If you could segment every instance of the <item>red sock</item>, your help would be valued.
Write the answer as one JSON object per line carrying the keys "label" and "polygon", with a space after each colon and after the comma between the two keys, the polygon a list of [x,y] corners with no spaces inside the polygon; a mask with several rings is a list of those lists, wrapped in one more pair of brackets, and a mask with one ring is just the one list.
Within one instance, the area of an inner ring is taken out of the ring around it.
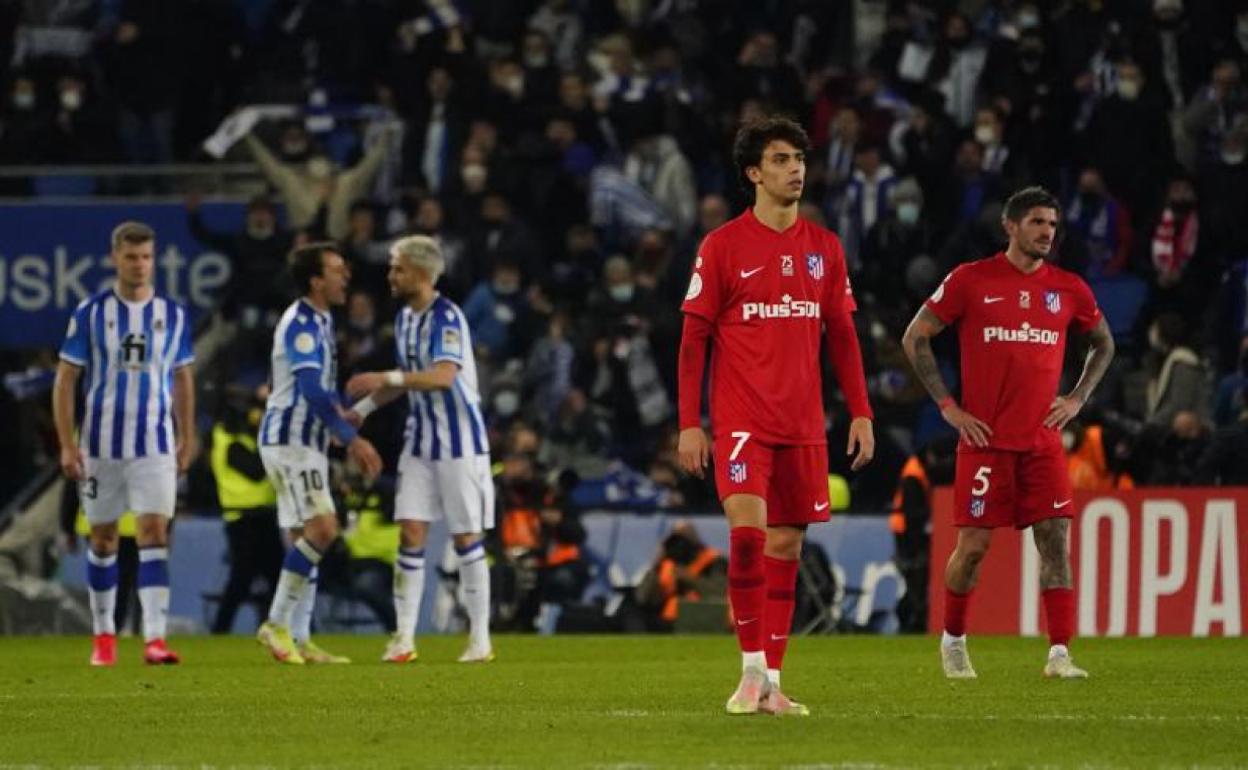
{"label": "red sock", "polygon": [[944,621],[944,631],[953,636],[964,636],[966,627],[966,617],[971,594],[971,590],[964,594],[959,594],[946,587],[945,596]]}
{"label": "red sock", "polygon": [[1051,645],[1067,645],[1073,636],[1075,620],[1074,605],[1074,593],[1072,588],[1050,588],[1042,592],[1042,596],[1045,612],[1049,637]]}
{"label": "red sock", "polygon": [[769,669],[781,669],[791,627],[794,608],[795,585],[799,562],[795,560],[785,560],[764,556],[763,560],[766,578],[766,601],[764,613],[764,630],[766,637],[763,644]]}
{"label": "red sock", "polygon": [[762,529],[751,527],[733,527],[730,532],[730,551],[728,575],[728,592],[736,626],[736,631],[740,647],[743,652],[756,652],[763,649],[763,615],[766,586],[763,558],[766,535]]}

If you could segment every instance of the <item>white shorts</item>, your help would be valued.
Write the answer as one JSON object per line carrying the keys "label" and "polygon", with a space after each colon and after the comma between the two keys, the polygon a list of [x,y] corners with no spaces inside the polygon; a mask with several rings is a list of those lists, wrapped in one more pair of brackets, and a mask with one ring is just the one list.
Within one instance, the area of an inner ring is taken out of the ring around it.
{"label": "white shorts", "polygon": [[327,455],[315,449],[296,445],[280,445],[276,446],[261,446],[259,452],[267,474],[277,493],[278,524],[283,530],[297,528],[319,515],[335,515],[335,506],[330,490],[330,482]]}
{"label": "white shorts", "polygon": [[172,518],[175,509],[177,476],[176,458],[171,454],[126,459],[84,458],[85,477],[79,484],[79,495],[88,522],[94,525],[114,523],[126,512],[138,514],[157,514]]}
{"label": "white shorts", "polygon": [[450,534],[466,534],[483,532],[494,528],[494,490],[488,455],[483,455],[433,461],[405,454],[400,458],[398,471],[399,475],[395,504],[395,519],[431,522],[445,518]]}

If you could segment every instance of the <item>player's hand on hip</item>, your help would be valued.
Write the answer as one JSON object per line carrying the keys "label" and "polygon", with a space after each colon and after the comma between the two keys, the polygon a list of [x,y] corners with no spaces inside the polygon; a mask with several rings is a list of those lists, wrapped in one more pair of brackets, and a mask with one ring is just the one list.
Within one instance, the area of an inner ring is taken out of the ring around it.
{"label": "player's hand on hip", "polygon": [[986,423],[965,411],[955,404],[949,406],[941,412],[946,422],[958,430],[962,439],[973,446],[982,447],[987,447],[989,443],[989,438],[992,434],[992,430]]}
{"label": "player's hand on hip", "polygon": [[681,468],[685,472],[698,478],[704,478],[706,468],[709,462],[710,450],[708,439],[704,431],[699,427],[693,427],[682,430],[679,435],[678,444],[678,455]]}
{"label": "player's hand on hip", "polygon": [[1077,397],[1067,396],[1058,396],[1054,400],[1043,423],[1046,428],[1063,429],[1081,410],[1083,403]]}
{"label": "player's hand on hip", "polygon": [[346,390],[348,396],[353,399],[361,398],[381,389],[385,384],[385,374],[380,372],[368,372],[354,375],[347,381]]}
{"label": "player's hand on hip", "polygon": [[348,445],[347,450],[350,457],[356,462],[364,476],[370,481],[375,479],[380,473],[382,469],[382,460],[374,447],[367,439],[357,436]]}
{"label": "player's hand on hip", "polygon": [[855,455],[851,465],[851,469],[857,471],[873,460],[875,445],[872,420],[866,417],[859,417],[852,420],[849,431],[847,450],[846,455]]}
{"label": "player's hand on hip", "polygon": [[85,475],[82,449],[75,445],[62,447],[60,451],[60,464],[62,471],[69,480],[74,481],[81,481]]}

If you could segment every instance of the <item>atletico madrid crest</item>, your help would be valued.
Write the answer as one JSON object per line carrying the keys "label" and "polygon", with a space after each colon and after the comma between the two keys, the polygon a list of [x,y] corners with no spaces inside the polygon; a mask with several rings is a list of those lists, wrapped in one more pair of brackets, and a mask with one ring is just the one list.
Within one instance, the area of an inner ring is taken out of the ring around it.
{"label": "atletico madrid crest", "polygon": [[824,259],[822,253],[808,253],[806,256],[806,263],[808,271],[814,280],[821,280],[824,275]]}
{"label": "atletico madrid crest", "polygon": [[728,472],[729,478],[733,483],[740,484],[745,482],[747,478],[747,464],[743,461],[733,461],[729,463]]}
{"label": "atletico madrid crest", "polygon": [[969,513],[972,518],[979,518],[984,515],[985,503],[984,499],[981,497],[973,497],[970,503]]}
{"label": "atletico madrid crest", "polygon": [[1049,312],[1055,314],[1059,313],[1061,309],[1060,296],[1058,292],[1054,291],[1045,291],[1044,298],[1046,308]]}

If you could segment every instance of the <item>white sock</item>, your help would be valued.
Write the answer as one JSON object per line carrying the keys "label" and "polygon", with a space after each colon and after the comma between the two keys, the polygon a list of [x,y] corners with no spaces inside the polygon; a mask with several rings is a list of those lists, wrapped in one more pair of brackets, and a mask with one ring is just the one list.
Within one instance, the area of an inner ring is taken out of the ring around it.
{"label": "white sock", "polygon": [[766,670],[767,667],[766,662],[765,652],[761,650],[752,652],[742,652],[742,664],[743,670],[750,668],[761,670]]}
{"label": "white sock", "polygon": [[942,647],[947,647],[957,643],[965,643],[966,639],[966,635],[964,634],[960,636],[954,636],[945,631],[942,634]]}
{"label": "white sock", "polygon": [[767,674],[770,685],[775,689],[780,689],[780,679],[781,669],[767,668]]}
{"label": "white sock", "polygon": [[1056,644],[1050,647],[1048,656],[1050,660],[1057,657],[1069,657],[1069,651],[1066,645]]}
{"label": "white sock", "polygon": [[287,553],[269,613],[269,621],[277,625],[287,627],[291,625],[293,613],[304,593],[304,589],[321,558],[320,553],[304,539],[300,538]]}
{"label": "white sock", "polygon": [[460,554],[459,573],[464,604],[469,620],[470,643],[473,647],[486,648],[490,647],[489,625],[490,597],[489,571],[483,542],[479,541]]}
{"label": "white sock", "polygon": [[419,617],[425,582],[425,558],[423,548],[413,549],[400,547],[394,574],[393,599],[396,615],[396,631],[400,638],[410,644],[413,640]]}
{"label": "white sock", "polygon": [[93,634],[116,634],[115,617],[118,571],[116,553],[100,557],[87,548],[87,569],[89,592],[89,602],[92,616]]}
{"label": "white sock", "polygon": [[166,638],[169,601],[170,594],[168,570],[168,547],[140,547],[139,554],[138,592],[142,611],[142,623],[145,643]]}
{"label": "white sock", "polygon": [[313,570],[305,583],[299,600],[293,609],[290,629],[293,640],[299,645],[303,645],[310,639],[311,631],[311,623],[315,608],[318,584],[319,566]]}

